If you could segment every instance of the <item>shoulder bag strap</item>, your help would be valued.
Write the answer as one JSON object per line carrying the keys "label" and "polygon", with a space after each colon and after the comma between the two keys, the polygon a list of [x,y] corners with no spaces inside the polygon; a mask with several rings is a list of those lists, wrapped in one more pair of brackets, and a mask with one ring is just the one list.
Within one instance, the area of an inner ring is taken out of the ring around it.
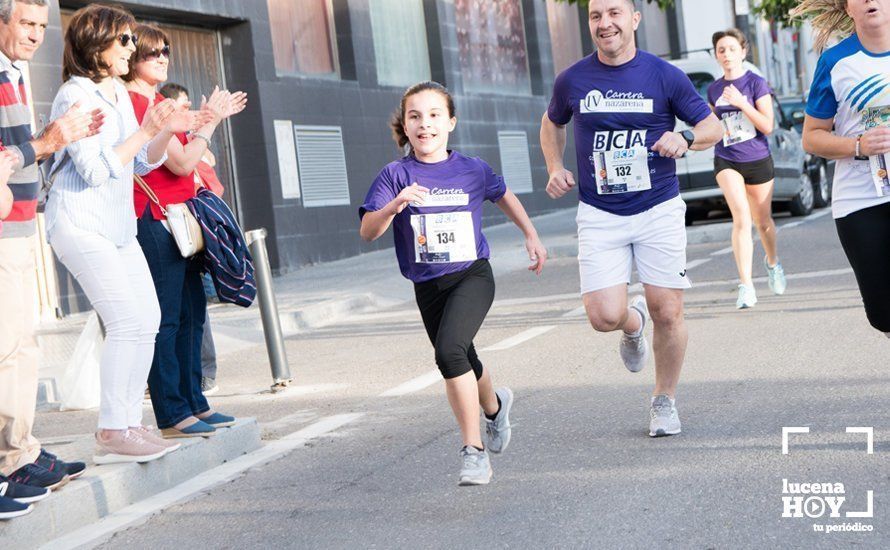
{"label": "shoulder bag strap", "polygon": [[167,212],[165,208],[161,204],[158,198],[151,188],[147,184],[142,177],[134,173],[134,179],[137,184],[141,189],[148,197],[151,201],[157,205],[165,217],[167,216]]}

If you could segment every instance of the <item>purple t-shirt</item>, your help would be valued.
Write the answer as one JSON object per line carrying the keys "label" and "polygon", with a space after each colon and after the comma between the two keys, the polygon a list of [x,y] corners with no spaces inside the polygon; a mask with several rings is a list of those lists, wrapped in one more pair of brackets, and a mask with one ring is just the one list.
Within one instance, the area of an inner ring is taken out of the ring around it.
{"label": "purple t-shirt", "polygon": [[[409,155],[384,167],[373,182],[359,211],[360,218],[370,211],[378,211],[394,199],[404,188],[416,183],[430,190],[426,203],[422,206],[410,204],[394,218],[392,223],[395,249],[401,273],[411,281],[418,283],[467,269],[477,259],[488,258],[490,254],[488,244],[481,230],[483,201],[498,202],[508,190],[504,181],[484,160],[466,156],[451,150],[447,159],[436,163],[424,163]],[[443,213],[454,214],[449,216],[434,216]]]}
{"label": "purple t-shirt", "polygon": [[[707,95],[709,104],[713,107],[717,116],[723,122],[725,133],[733,124],[733,117],[744,117],[748,124],[752,125],[745,115],[741,114],[741,110],[721,99],[724,89],[730,84],[734,85],[750,104],[756,106],[756,101],[771,94],[770,86],[765,79],[749,70],[743,76],[731,81],[721,78],[713,82],[708,88]],[[726,146],[723,139],[715,145],[715,156],[734,162],[751,162],[765,159],[770,156],[770,152],[767,137],[755,128],[755,137],[748,139],[742,136],[743,141]],[[727,137],[727,143],[731,142],[733,138]]]}
{"label": "purple t-shirt", "polygon": [[[579,197],[582,202],[617,215],[635,215],[680,194],[675,161],[652,152],[651,148],[665,132],[674,131],[677,117],[693,126],[709,116],[712,112],[682,70],[647,52],[639,50],[632,60],[620,66],[611,66],[601,63],[595,53],[582,59],[557,76],[547,114],[554,124],[564,125],[574,118],[574,132],[579,180]],[[650,189],[608,194],[597,193],[596,162],[597,153],[643,146],[647,149]]]}

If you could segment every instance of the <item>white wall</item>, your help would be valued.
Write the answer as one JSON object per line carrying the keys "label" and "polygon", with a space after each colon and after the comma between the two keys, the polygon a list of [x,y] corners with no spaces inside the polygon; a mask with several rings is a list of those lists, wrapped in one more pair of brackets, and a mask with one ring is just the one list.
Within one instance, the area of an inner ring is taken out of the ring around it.
{"label": "white wall", "polygon": [[670,44],[669,39],[667,17],[664,11],[659,8],[655,3],[638,2],[639,10],[642,15],[642,19],[640,30],[645,36],[646,50],[656,55],[662,56],[670,53]]}
{"label": "white wall", "polygon": [[686,51],[690,51],[712,47],[711,38],[714,32],[734,27],[734,0],[682,0],[682,6],[686,46]]}

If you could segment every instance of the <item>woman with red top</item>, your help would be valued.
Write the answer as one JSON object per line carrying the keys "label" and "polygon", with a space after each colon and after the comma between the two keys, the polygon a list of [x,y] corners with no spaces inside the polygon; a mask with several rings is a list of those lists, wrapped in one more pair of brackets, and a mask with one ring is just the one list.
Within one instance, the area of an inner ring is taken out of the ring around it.
{"label": "woman with red top", "polygon": [[[160,206],[184,202],[196,195],[194,172],[209,144],[215,129],[225,118],[243,110],[247,96],[241,92],[233,94],[217,89],[201,107],[204,124],[188,139],[185,133],[176,134],[167,146],[167,159],[164,164],[143,177],[144,181],[157,197],[159,204],[151,201],[138,185],[133,190],[138,229],[137,238],[143,250],[155,284],[162,317],[148,382],[156,420],[165,438],[210,436],[220,427],[232,425],[236,419],[212,410],[201,391],[201,342],[206,309],[206,300],[201,279],[202,262],[200,257],[182,258],[168,227]],[[135,32],[141,37],[130,63],[130,71],[124,78],[138,121],[150,106],[165,99],[157,92],[158,85],[166,81],[171,47],[168,35],[152,25],[139,25]]]}

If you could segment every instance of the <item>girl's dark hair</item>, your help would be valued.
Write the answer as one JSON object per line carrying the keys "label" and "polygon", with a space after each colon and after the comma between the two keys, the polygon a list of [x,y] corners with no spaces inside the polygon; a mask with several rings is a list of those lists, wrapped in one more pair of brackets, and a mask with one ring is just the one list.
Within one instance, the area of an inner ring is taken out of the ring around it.
{"label": "girl's dark hair", "polygon": [[128,27],[132,30],[137,26],[133,16],[123,8],[98,4],[90,4],[74,13],[65,32],[63,60],[63,82],[74,76],[85,77],[97,82],[102,79],[109,68],[101,61],[101,54],[119,39],[124,30]]}
{"label": "girl's dark hair", "polygon": [[410,143],[404,128],[405,112],[406,103],[408,98],[423,91],[431,90],[440,93],[446,100],[449,118],[454,118],[456,115],[456,111],[453,98],[447,88],[435,81],[425,81],[412,86],[405,91],[401,99],[399,108],[391,117],[390,125],[394,140],[401,149]]}
{"label": "girl's dark hair", "polygon": [[748,48],[748,41],[743,32],[735,28],[734,28],[723,31],[719,31],[713,34],[712,38],[712,42],[716,54],[716,48],[718,41],[727,36],[735,38],[740,44],[743,50]]}
{"label": "girl's dark hair", "polygon": [[138,36],[138,40],[136,50],[129,61],[129,72],[121,77],[126,82],[131,82],[136,78],[135,67],[136,64],[143,61],[155,50],[159,50],[165,46],[169,46],[170,43],[168,35],[162,30],[154,25],[146,24],[138,24],[134,32]]}
{"label": "girl's dark hair", "polygon": [[163,97],[173,99],[178,99],[182,94],[189,95],[187,89],[183,86],[179,84],[175,83],[168,83],[160,88],[159,92]]}

